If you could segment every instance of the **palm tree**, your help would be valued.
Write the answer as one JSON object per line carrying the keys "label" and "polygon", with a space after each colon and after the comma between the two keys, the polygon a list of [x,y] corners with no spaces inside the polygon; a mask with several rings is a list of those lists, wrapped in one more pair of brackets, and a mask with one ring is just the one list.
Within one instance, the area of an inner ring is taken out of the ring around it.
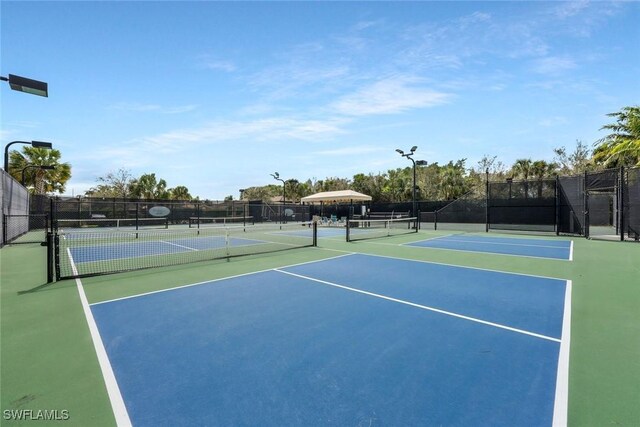
{"label": "palm tree", "polygon": [[554,163],[549,163],[543,160],[537,160],[532,163],[531,168],[531,174],[535,177],[538,182],[538,198],[542,198],[543,194],[543,182],[544,178],[551,176],[557,169],[557,165]]}
{"label": "palm tree", "polygon": [[191,200],[192,198],[188,189],[186,186],[176,186],[175,188],[171,189],[168,190],[170,194],[172,199],[179,200]]}
{"label": "palm tree", "polygon": [[516,178],[521,178],[526,181],[532,175],[532,171],[533,163],[531,159],[517,159],[512,167],[513,177]]}
{"label": "palm tree", "polygon": [[43,194],[53,192],[63,193],[67,182],[71,176],[71,167],[69,163],[60,163],[61,154],[59,150],[55,149],[49,149],[26,146],[22,148],[22,153],[18,151],[11,151],[9,159],[9,173],[19,182],[22,178],[22,172],[24,168],[31,165],[50,166],[55,166],[54,170],[44,170],[36,168],[29,168],[25,170],[25,184],[32,189],[34,194]]}
{"label": "palm tree", "polygon": [[532,163],[531,159],[517,159],[512,167],[512,173],[514,178],[519,178],[521,177],[524,181],[524,197],[528,199],[528,179],[532,173]]}
{"label": "palm tree", "polygon": [[598,141],[598,145],[594,151],[593,162],[608,168],[623,166],[640,166],[640,106],[635,106],[631,107],[625,107],[619,112],[607,114],[607,116],[617,118],[616,123],[609,124],[602,127],[601,129],[612,131],[611,133]]}

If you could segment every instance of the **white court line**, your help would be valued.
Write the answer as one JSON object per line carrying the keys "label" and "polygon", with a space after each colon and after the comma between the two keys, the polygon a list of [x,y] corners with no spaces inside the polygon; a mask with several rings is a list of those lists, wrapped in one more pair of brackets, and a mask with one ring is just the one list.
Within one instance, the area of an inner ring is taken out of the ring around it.
{"label": "white court line", "polygon": [[571,240],[570,248],[569,261],[573,261],[574,246],[574,242],[575,241]]}
{"label": "white court line", "polygon": [[304,279],[362,294],[422,309],[462,319],[494,327],[551,341],[561,343],[560,339],[555,338],[520,329],[515,328],[504,325],[475,318],[423,305],[382,295],[354,288],[349,287],[326,281],[298,274],[282,270],[276,268],[274,271]]}
{"label": "white court line", "polygon": [[552,426],[557,427],[566,426],[568,421],[569,364],[571,325],[571,312],[572,280],[567,280],[565,295],[565,299],[563,319],[563,324],[558,363],[554,408],[554,412]]}
{"label": "white court line", "polygon": [[193,251],[198,251],[198,249],[182,245],[166,241],[162,240],[161,240],[158,242],[164,243],[175,246],[187,249]]}
{"label": "white court line", "polygon": [[[127,427],[132,425],[111,365],[96,323],[92,313],[80,279],[76,277],[76,283],[81,303],[87,322],[103,377],[116,422],[118,427]],[[67,248],[67,251],[73,274],[79,275],[69,248]]]}
{"label": "white court line", "polygon": [[[467,266],[433,261],[429,261],[416,259],[395,257],[396,256],[383,255],[368,253],[344,251],[344,250],[325,248],[317,248],[319,249],[345,253],[347,255],[357,255],[378,257],[392,259],[396,260],[416,262],[428,264],[442,265],[444,266],[476,270],[493,272],[505,274],[532,277],[562,281],[566,281],[567,279],[562,278],[538,275],[508,271],[483,268],[479,267]],[[385,243],[378,243],[383,245]]]}
{"label": "white court line", "polygon": [[406,245],[410,245],[416,243],[436,240],[452,236],[456,235],[454,234],[446,234],[448,235],[441,236],[437,236],[425,239],[421,239],[416,241],[400,243],[401,244],[396,244],[399,246]]}
{"label": "white court line", "polygon": [[[477,253],[490,255],[505,256],[524,258],[539,259],[558,261],[562,261],[566,262],[570,261],[569,259],[535,256],[529,255],[507,254],[503,253],[493,252],[478,250],[468,250],[447,248],[443,247],[429,246],[422,246],[416,245],[409,243],[404,243],[399,246],[409,246],[424,249],[440,250],[461,252],[479,254]],[[386,244],[379,242],[369,242],[375,244]]]}
{"label": "white court line", "polygon": [[[275,268],[271,268],[262,270],[239,274],[231,276],[216,279],[208,280],[190,284],[182,285],[164,289],[137,294],[93,303],[89,305],[91,306],[103,304],[140,297],[148,295],[171,291],[189,287],[197,286],[245,276],[253,275],[266,272],[273,271]],[[287,268],[334,259],[351,255],[354,253],[347,253],[345,254],[327,258],[299,263],[283,266],[277,268]]]}
{"label": "white court line", "polygon": [[500,245],[514,246],[533,247],[547,248],[560,249],[567,249],[566,247],[556,246],[538,245],[519,243],[492,242],[488,241],[480,240],[467,240],[459,238],[454,237],[447,240],[450,241],[469,243],[483,244]]}

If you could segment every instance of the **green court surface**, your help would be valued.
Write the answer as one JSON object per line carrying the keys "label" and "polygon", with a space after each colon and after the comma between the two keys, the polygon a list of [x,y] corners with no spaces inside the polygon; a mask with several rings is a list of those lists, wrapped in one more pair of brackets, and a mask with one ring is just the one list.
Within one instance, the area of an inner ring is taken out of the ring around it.
{"label": "green court surface", "polygon": [[[640,426],[640,245],[640,244],[586,240],[582,238],[517,235],[520,239],[573,240],[573,261],[415,247],[402,244],[445,235],[449,233],[422,230],[418,233],[346,244],[342,235],[318,239],[318,247],[154,269],[81,279],[88,304],[195,283],[333,257],[345,253],[353,252],[571,280],[572,285],[568,420],[569,426]],[[0,306],[1,323],[0,348],[2,425],[45,425],[112,426],[116,421],[85,314],[76,280],[66,280],[46,285],[45,248],[30,244],[9,246],[0,250],[1,273]],[[16,414],[25,415],[25,409],[32,420],[16,420]],[[515,237],[490,232],[493,237]],[[39,418],[55,416],[57,420],[44,420]]]}

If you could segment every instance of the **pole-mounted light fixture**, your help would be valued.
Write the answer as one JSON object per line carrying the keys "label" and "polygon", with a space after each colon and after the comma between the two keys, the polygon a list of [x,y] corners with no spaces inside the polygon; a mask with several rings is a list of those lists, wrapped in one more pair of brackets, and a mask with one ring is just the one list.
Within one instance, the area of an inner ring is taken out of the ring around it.
{"label": "pole-mounted light fixture", "polygon": [[6,77],[0,76],[0,80],[8,82],[12,90],[14,90],[39,96],[48,97],[48,83],[23,77],[10,74]]}
{"label": "pole-mounted light fixture", "polygon": [[416,165],[423,166],[427,165],[427,162],[423,160],[419,160],[415,161],[412,157],[417,149],[417,145],[410,148],[410,152],[405,154],[404,150],[398,149],[394,150],[399,153],[403,157],[405,157],[411,161],[413,166],[413,175],[412,202],[412,216],[417,216],[416,190]]}
{"label": "pole-mounted light fixture", "polygon": [[[286,186],[285,182],[280,176],[278,172],[274,172],[273,174],[270,174],[274,179],[279,181],[283,183],[283,196],[282,203],[283,207],[286,202]],[[284,222],[284,219],[285,213],[283,208],[281,215],[281,221]]]}
{"label": "pole-mounted light fixture", "polygon": [[9,154],[9,147],[14,144],[23,144],[30,145],[36,148],[52,149],[52,143],[48,142],[40,141],[12,141],[5,146],[4,155],[4,168],[5,172],[8,172]]}

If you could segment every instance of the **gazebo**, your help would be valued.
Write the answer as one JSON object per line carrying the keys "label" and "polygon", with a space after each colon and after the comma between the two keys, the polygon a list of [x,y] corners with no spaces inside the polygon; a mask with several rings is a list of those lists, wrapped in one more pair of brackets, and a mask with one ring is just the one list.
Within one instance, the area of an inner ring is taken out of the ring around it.
{"label": "gazebo", "polygon": [[342,190],[340,191],[336,191],[322,192],[301,198],[301,202],[311,204],[328,202],[326,203],[343,203],[347,202],[351,203],[355,201],[371,201],[373,197],[351,190]]}
{"label": "gazebo", "polygon": [[331,204],[348,203],[351,205],[349,211],[352,212],[352,206],[354,202],[369,202],[373,199],[371,196],[351,190],[342,190],[338,191],[321,192],[301,198],[301,202],[304,204],[321,204],[321,212],[324,213],[324,204]]}

